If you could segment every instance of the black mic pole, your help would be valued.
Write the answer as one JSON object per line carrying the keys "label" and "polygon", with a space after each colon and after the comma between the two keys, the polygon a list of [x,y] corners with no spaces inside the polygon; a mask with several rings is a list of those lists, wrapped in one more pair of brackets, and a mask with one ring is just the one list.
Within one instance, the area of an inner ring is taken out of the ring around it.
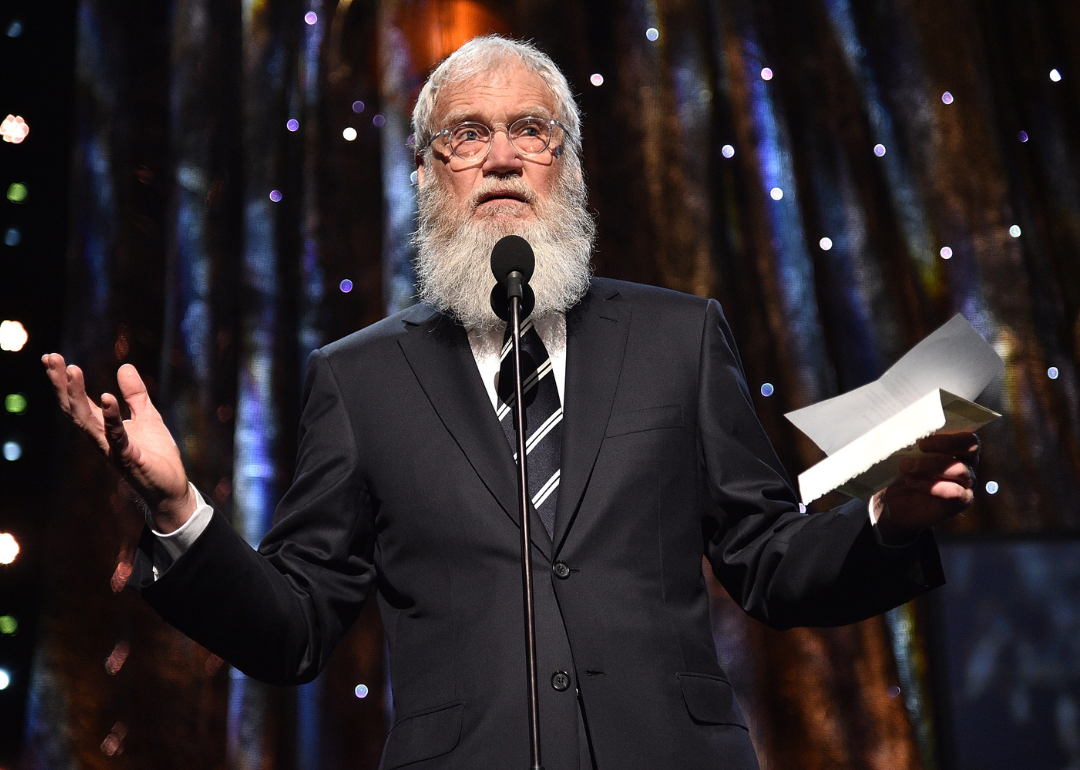
{"label": "black mic pole", "polygon": [[[538,682],[535,631],[535,618],[531,548],[530,500],[527,469],[525,406],[521,359],[521,335],[520,326],[523,300],[528,307],[525,312],[531,311],[532,293],[527,282],[532,273],[533,257],[531,247],[519,236],[508,236],[500,240],[493,251],[492,268],[498,282],[492,293],[492,306],[496,313],[510,324],[512,336],[512,353],[514,365],[515,391],[514,415],[517,438],[518,476],[518,501],[523,589],[528,690],[528,710],[531,770],[542,770],[540,747]],[[502,301],[508,299],[509,308]],[[508,317],[503,315],[508,308]]]}

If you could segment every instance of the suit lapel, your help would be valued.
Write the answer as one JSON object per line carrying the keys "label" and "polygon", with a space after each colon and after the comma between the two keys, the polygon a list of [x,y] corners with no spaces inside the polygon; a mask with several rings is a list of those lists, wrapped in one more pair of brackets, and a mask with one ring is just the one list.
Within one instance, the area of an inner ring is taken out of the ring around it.
{"label": "suit lapel", "polygon": [[553,553],[557,553],[577,512],[604,437],[622,367],[631,314],[629,306],[617,300],[618,290],[602,282],[594,282],[594,286],[584,301],[567,313],[567,350],[561,473],[556,512]]}
{"label": "suit lapel", "polygon": [[[466,333],[462,327],[426,306],[418,306],[404,317],[409,332],[399,338],[399,344],[413,372],[442,422],[484,484],[516,526],[518,522],[516,468],[510,449],[482,381]],[[532,543],[546,555],[550,555],[551,544],[539,516],[532,510]]]}

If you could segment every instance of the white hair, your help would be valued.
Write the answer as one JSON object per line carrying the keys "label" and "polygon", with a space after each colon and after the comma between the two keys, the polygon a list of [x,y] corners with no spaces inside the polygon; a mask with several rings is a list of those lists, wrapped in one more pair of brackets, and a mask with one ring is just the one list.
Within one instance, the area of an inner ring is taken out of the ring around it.
{"label": "white hair", "polygon": [[[504,67],[508,64],[517,64],[540,77],[550,90],[555,102],[556,117],[565,127],[566,148],[573,159],[571,165],[579,168],[581,143],[580,126],[581,120],[580,111],[565,77],[551,58],[529,42],[513,40],[496,35],[473,38],[442,61],[429,77],[422,88],[412,114],[412,126],[416,148],[425,148],[433,135],[439,130],[435,123],[436,104],[441,90],[450,85],[464,83],[484,72]],[[425,166],[430,152],[428,147],[424,154]]]}

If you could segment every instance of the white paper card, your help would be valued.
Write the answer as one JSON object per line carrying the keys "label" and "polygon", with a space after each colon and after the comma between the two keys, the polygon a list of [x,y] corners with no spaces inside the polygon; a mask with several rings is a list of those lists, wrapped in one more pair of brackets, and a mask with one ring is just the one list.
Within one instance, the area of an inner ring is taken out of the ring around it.
{"label": "white paper card", "polygon": [[785,416],[830,456],[799,476],[800,493],[804,505],[835,489],[866,500],[898,477],[900,459],[919,452],[914,442],[936,432],[956,432],[976,429],[1001,416],[972,402],[1005,366],[996,352],[960,314],[923,340],[874,382],[818,404],[789,413]]}

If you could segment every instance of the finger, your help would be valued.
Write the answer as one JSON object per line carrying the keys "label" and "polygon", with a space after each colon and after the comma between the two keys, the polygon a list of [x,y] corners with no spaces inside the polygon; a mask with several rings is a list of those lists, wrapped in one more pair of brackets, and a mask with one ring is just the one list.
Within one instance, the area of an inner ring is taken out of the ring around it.
{"label": "finger", "polygon": [[935,434],[918,441],[918,447],[925,453],[936,453],[954,455],[966,458],[978,457],[980,445],[979,437],[974,432],[964,432],[949,434]]}
{"label": "finger", "polygon": [[117,377],[121,395],[130,408],[133,417],[152,407],[145,384],[135,367],[130,364],[125,364],[118,370]]}
{"label": "finger", "polygon": [[953,503],[959,507],[966,507],[974,500],[974,494],[972,489],[952,481],[936,478],[917,476],[910,476],[904,478],[904,484],[911,490],[924,493],[939,499]]}
{"label": "finger", "polygon": [[900,463],[900,471],[907,475],[914,475],[934,477],[941,476],[953,476],[958,477],[971,472],[971,466],[955,456],[949,455],[919,455],[906,458]]}
{"label": "finger", "polygon": [[137,460],[136,447],[130,443],[127,431],[120,413],[119,403],[114,395],[106,393],[101,398],[105,432],[110,450],[111,457],[122,466],[129,467]]}
{"label": "finger", "polygon": [[64,359],[60,354],[53,353],[42,356],[42,361],[54,390],[61,409],[66,413],[70,412],[67,383],[68,379]]}
{"label": "finger", "polygon": [[67,394],[69,402],[69,413],[78,426],[82,428],[96,440],[103,443],[103,421],[101,409],[89,399],[85,391],[85,382],[82,370],[78,366],[70,365],[66,367],[67,385]]}

